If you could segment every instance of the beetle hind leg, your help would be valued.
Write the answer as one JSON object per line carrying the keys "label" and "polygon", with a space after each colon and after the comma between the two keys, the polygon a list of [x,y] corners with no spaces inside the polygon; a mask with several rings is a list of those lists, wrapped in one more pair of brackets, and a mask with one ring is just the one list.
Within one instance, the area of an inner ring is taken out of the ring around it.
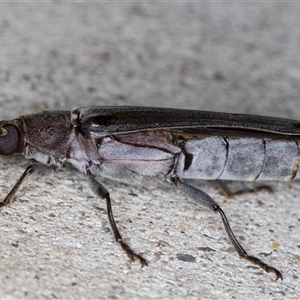
{"label": "beetle hind leg", "polygon": [[220,214],[224,227],[229,238],[233,246],[238,254],[239,254],[240,258],[244,259],[261,268],[268,273],[274,273],[276,276],[276,280],[283,279],[281,272],[273,267],[268,265],[259,259],[255,257],[248,255],[247,253],[240,244],[234,234],[230,226],[225,214],[218,204],[206,193],[199,189],[185,183],[181,181],[178,177],[174,176],[171,180],[178,188],[188,196],[196,201],[200,205]]}
{"label": "beetle hind leg", "polygon": [[223,182],[219,180],[215,180],[214,182],[222,193],[227,199],[231,199],[237,196],[243,195],[246,194],[253,194],[258,193],[262,191],[265,191],[269,193],[273,193],[273,189],[270,186],[266,185],[259,186],[255,188],[251,189],[247,189],[238,191],[235,192],[230,190]]}

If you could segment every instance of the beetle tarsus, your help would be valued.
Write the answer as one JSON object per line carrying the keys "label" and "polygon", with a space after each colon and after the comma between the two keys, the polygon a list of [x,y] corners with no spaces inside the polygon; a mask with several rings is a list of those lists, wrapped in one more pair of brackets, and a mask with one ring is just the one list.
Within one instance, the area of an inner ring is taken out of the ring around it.
{"label": "beetle tarsus", "polygon": [[270,273],[274,273],[276,276],[275,282],[276,281],[279,279],[283,280],[283,278],[282,273],[275,268],[270,266],[263,262],[259,259],[253,256],[249,256],[248,254],[244,255],[240,255],[240,258],[248,261],[255,265],[256,265],[263,269],[265,272]]}
{"label": "beetle tarsus", "polygon": [[139,260],[141,264],[141,267],[148,266],[148,264],[147,260],[142,257],[142,256],[138,254],[133,250],[132,250],[130,246],[122,240],[120,240],[118,241],[122,248],[125,252],[131,261],[133,262],[137,260]]}

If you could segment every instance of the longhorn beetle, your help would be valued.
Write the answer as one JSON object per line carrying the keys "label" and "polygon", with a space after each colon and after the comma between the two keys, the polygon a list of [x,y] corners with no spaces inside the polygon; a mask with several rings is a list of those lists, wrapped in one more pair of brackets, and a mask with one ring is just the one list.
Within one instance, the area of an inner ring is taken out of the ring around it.
{"label": "longhorn beetle", "polygon": [[67,161],[74,165],[77,169],[86,175],[89,186],[96,195],[106,200],[108,218],[115,238],[132,261],[139,260],[142,266],[147,266],[147,261],[138,254],[123,240],[114,220],[109,192],[97,179],[99,175],[115,180],[130,183],[141,182],[145,180],[165,179],[176,186],[185,194],[202,206],[219,213],[230,241],[241,258],[246,260],[268,272],[275,273],[276,279],[282,279],[281,272],[263,262],[258,258],[248,255],[236,238],[222,209],[207,193],[184,182],[188,178],[211,180],[217,179],[250,181],[259,180],[270,180],[285,181],[300,177],[299,166],[299,158],[300,122],[290,120],[267,117],[188,110],[142,107],[81,107],[72,112],[57,110],[44,110],[21,116],[18,119],[0,122],[0,154],[7,156],[16,153],[22,153],[34,162],[29,165],[0,205],[1,208],[12,203],[15,194],[26,177],[33,173],[43,176],[57,170]]}

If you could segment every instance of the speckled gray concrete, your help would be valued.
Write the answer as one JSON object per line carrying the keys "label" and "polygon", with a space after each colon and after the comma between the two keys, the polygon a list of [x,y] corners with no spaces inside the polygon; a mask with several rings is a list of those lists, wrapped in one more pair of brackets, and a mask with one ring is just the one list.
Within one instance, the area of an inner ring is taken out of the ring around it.
{"label": "speckled gray concrete", "polygon": [[[36,109],[71,109],[87,105],[131,105],[158,106],[257,114],[300,119],[300,58],[300,23],[299,4],[291,3],[98,3],[74,4],[0,3],[0,119],[13,118]],[[83,175],[67,166],[51,177],[29,179],[18,194],[18,202],[0,211],[0,283],[0,299],[273,299],[300,299],[299,273],[300,253],[300,182],[270,183],[275,194],[261,193],[226,201],[211,182],[192,182],[214,197],[226,212],[233,228],[247,250],[280,269],[285,277],[283,282],[273,282],[274,278],[238,258],[227,240],[219,216],[203,210],[173,187],[166,183],[134,187],[103,180],[113,199],[113,207],[120,230],[134,248],[149,260],[149,267],[141,269],[138,263],[130,263],[110,234],[104,202],[96,198],[89,189]],[[21,156],[0,159],[0,192],[5,195],[28,164]],[[195,257],[195,262],[182,262],[177,254],[188,254]],[[230,183],[231,189],[250,188],[252,184]]]}

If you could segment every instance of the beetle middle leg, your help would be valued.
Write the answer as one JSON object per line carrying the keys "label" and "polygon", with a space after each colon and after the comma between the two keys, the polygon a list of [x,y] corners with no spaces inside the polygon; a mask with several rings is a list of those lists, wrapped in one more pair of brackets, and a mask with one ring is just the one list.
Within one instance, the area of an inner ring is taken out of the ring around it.
{"label": "beetle middle leg", "polygon": [[273,189],[270,186],[266,185],[259,186],[255,188],[251,189],[247,189],[234,192],[229,189],[223,182],[224,181],[216,180],[214,182],[222,193],[226,198],[231,199],[235,197],[236,196],[238,196],[246,194],[253,194],[258,193],[262,191],[265,191],[269,193],[273,193]]}
{"label": "beetle middle leg", "polygon": [[178,177],[174,176],[171,180],[178,188],[188,196],[193,199],[199,204],[204,207],[206,207],[215,212],[219,212],[224,226],[227,234],[233,246],[241,258],[247,260],[253,264],[258,266],[268,273],[274,273],[276,276],[276,280],[283,279],[281,272],[273,267],[268,265],[259,259],[253,256],[248,255],[247,253],[240,244],[234,234],[230,226],[225,214],[218,204],[206,193],[199,189],[182,182]]}
{"label": "beetle middle leg", "polygon": [[123,239],[119,231],[115,222],[112,210],[111,202],[109,193],[105,187],[92,176],[88,174],[88,183],[91,189],[95,194],[101,198],[106,200],[108,217],[109,221],[111,227],[116,241],[120,244],[122,248],[130,259],[131,261],[135,261],[137,259],[139,260],[142,266],[147,266],[148,264],[147,260],[145,259],[134,251]]}

